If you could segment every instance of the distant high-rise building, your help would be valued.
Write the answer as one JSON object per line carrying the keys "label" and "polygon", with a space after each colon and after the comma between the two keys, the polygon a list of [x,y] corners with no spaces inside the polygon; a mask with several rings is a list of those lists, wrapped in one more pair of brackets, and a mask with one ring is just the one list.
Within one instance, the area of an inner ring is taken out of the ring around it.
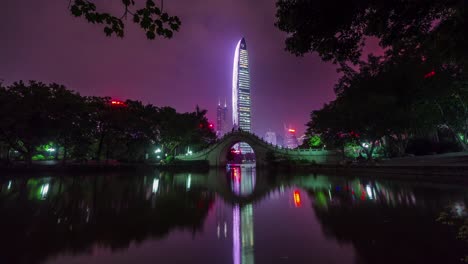
{"label": "distant high-rise building", "polygon": [[282,135],[278,133],[276,136],[277,145],[280,146],[284,146],[284,139]]}
{"label": "distant high-rise building", "polygon": [[304,134],[298,138],[298,142],[299,146],[303,145],[304,141],[307,139],[307,135],[305,134]]}
{"label": "distant high-rise building", "polygon": [[268,131],[267,133],[266,131],[265,137],[265,141],[273,145],[277,145],[277,142],[276,133],[272,131]]}
{"label": "distant high-rise building", "polygon": [[292,149],[297,148],[299,144],[298,145],[298,140],[296,136],[296,130],[292,128],[286,128],[286,125],[285,127],[285,132],[284,143],[284,147]]}
{"label": "distant high-rise building", "polygon": [[[249,64],[247,48],[245,39],[243,37],[238,43],[235,50],[233,69],[232,99],[233,108],[232,113],[234,127],[244,131],[251,132],[251,102],[250,81]],[[242,153],[251,153],[252,149],[245,143],[240,143],[240,149]]]}
{"label": "distant high-rise building", "polygon": [[224,135],[227,131],[227,105],[225,100],[224,106],[221,106],[221,102],[219,101],[218,100],[217,113],[217,120],[216,133],[218,137],[220,137]]}

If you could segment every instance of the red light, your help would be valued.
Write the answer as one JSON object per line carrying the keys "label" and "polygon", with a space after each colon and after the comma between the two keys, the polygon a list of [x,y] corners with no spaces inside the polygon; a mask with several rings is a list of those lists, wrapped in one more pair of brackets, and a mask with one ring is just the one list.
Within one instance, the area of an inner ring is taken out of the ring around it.
{"label": "red light", "polygon": [[234,169],[233,167],[233,177],[236,181],[240,182],[241,178],[241,177],[240,173],[239,168],[235,167]]}
{"label": "red light", "polygon": [[122,101],[116,100],[112,100],[111,103],[111,105],[118,106],[125,106],[125,103]]}
{"label": "red light", "polygon": [[239,154],[242,152],[239,150],[231,149],[231,153]]}
{"label": "red light", "polygon": [[292,133],[295,133],[297,131],[294,129],[289,129],[288,131]]}
{"label": "red light", "polygon": [[294,202],[294,203],[296,207],[300,207],[301,205],[301,201],[300,192],[297,190],[295,190],[293,194]]}
{"label": "red light", "polygon": [[432,77],[436,74],[435,71],[432,71],[428,73],[424,76],[424,78],[428,78]]}
{"label": "red light", "polygon": [[213,128],[213,124],[210,123],[209,126],[211,128]]}

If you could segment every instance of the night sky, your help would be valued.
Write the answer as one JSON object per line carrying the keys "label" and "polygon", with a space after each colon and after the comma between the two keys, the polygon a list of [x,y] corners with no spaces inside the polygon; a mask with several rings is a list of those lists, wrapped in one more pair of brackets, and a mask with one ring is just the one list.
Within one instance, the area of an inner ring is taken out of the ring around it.
{"label": "night sky", "polygon": [[[230,107],[233,58],[236,44],[241,37],[246,38],[250,62],[253,117],[252,124],[254,132],[262,136],[269,129],[283,133],[283,124],[290,125],[298,129],[299,135],[304,132],[311,111],[334,99],[333,86],[337,79],[336,66],[322,61],[316,54],[298,57],[284,51],[285,34],[274,27],[275,17],[275,0],[165,0],[164,8],[169,14],[179,16],[182,21],[181,30],[170,40],[163,39],[147,40],[143,32],[129,21],[124,39],[105,37],[101,26],[86,23],[83,19],[72,17],[67,9],[68,0],[16,0],[3,1],[0,12],[0,76],[7,84],[19,80],[35,80],[60,83],[84,95],[110,96],[117,99],[132,99],[160,106],[171,106],[182,112],[193,111],[196,105],[208,110],[208,118],[215,124],[217,100],[227,98]],[[122,14],[120,0],[99,0],[97,5],[116,14]]]}

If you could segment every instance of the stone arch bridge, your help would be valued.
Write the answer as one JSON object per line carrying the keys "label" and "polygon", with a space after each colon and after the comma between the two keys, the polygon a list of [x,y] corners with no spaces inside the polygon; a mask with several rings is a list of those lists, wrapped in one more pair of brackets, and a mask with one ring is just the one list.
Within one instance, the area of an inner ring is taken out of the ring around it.
{"label": "stone arch bridge", "polygon": [[335,151],[306,149],[289,149],[278,147],[267,142],[252,133],[241,131],[237,131],[226,134],[216,142],[205,149],[194,153],[191,155],[180,155],[175,158],[184,161],[207,161],[211,167],[225,167],[227,164],[227,155],[231,148],[237,143],[244,142],[250,145],[255,154],[257,166],[261,167],[266,166],[271,162],[275,161],[279,161],[279,162],[288,160],[299,161],[306,161],[318,164],[329,164],[338,162],[338,156]]}

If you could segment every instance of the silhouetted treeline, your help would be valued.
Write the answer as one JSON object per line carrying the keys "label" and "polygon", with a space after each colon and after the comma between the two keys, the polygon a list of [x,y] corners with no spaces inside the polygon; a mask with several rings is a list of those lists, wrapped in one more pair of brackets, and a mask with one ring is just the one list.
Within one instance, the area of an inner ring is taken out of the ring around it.
{"label": "silhouetted treeline", "polygon": [[[400,156],[406,153],[423,154],[461,150],[468,150],[468,56],[466,22],[466,1],[461,0],[447,1],[340,1],[318,0],[312,1],[278,0],[275,26],[287,34],[286,50],[299,56],[314,52],[323,60],[336,64],[341,75],[335,86],[336,99],[324,105],[322,109],[313,111],[308,125],[309,147],[320,147],[321,143],[329,147],[348,148],[360,149],[360,154],[371,159],[377,150],[379,155]],[[322,141],[309,140],[315,135],[321,135]],[[372,51],[384,54],[382,56],[366,55]],[[374,39],[377,43],[369,45]]]}
{"label": "silhouetted treeline", "polygon": [[102,160],[143,161],[147,159],[169,159],[173,156],[186,151],[188,147],[193,151],[203,147],[215,139],[215,134],[211,128],[206,117],[206,110],[200,110],[197,105],[195,112],[183,113],[178,113],[172,107],[158,107],[131,100],[119,101],[106,97],[83,96],[58,84],[46,84],[39,82],[31,81],[27,84],[21,81],[8,86],[0,86],[0,134],[1,156],[3,160],[20,159],[30,162],[35,159],[52,158],[66,160]]}

